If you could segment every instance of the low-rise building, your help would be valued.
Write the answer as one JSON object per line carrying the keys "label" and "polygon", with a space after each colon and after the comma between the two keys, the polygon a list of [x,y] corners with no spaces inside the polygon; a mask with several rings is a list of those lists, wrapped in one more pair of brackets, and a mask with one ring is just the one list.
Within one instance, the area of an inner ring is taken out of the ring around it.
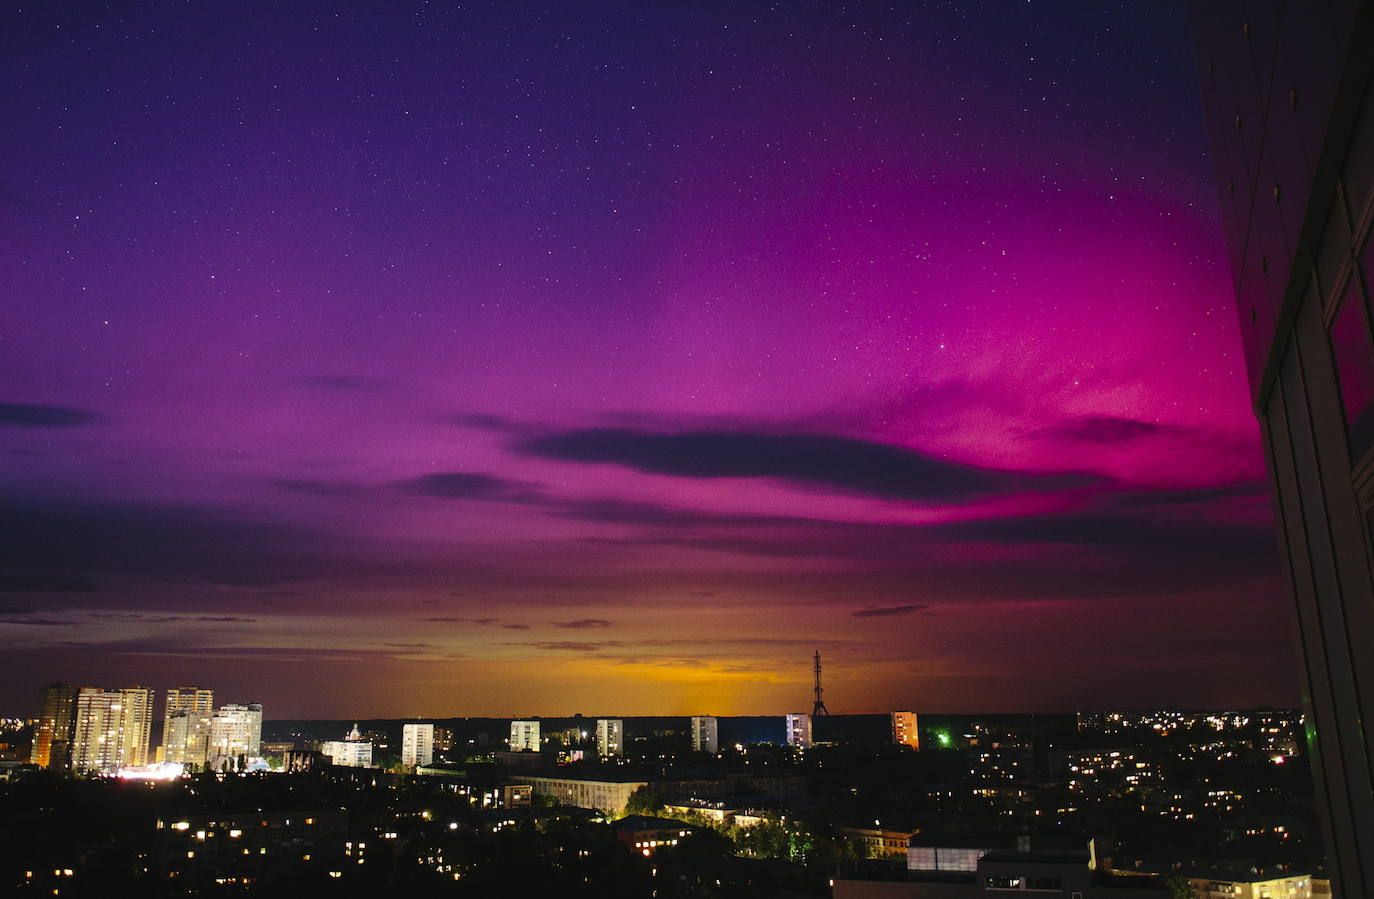
{"label": "low-rise building", "polygon": [[534,795],[550,798],[562,804],[588,809],[595,809],[607,814],[619,814],[625,809],[631,796],[636,790],[648,786],[648,782],[642,780],[630,781],[597,780],[557,777],[531,776],[521,778],[521,782],[529,785]]}
{"label": "low-rise building", "polygon": [[614,822],[613,826],[617,838],[638,853],[649,858],[660,849],[678,845],[679,841],[691,835],[697,828],[678,821],[657,817],[637,815],[630,815]]}
{"label": "low-rise building", "polygon": [[863,847],[866,857],[877,859],[907,859],[910,841],[915,832],[908,829],[897,829],[877,827],[855,827],[843,826],[835,828],[838,835],[855,841]]}
{"label": "low-rise building", "polygon": [[333,765],[345,767],[372,767],[373,744],[371,740],[362,739],[357,723],[343,741],[327,741],[321,745],[320,753],[328,757]]}

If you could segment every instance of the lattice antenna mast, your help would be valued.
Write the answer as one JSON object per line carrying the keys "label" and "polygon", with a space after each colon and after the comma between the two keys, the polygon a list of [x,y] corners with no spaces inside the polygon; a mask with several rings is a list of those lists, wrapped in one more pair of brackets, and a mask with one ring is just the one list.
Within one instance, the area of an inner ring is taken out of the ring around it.
{"label": "lattice antenna mast", "polygon": [[822,671],[820,654],[817,650],[814,656],[814,703],[812,717],[830,715],[823,699],[823,689],[821,677]]}

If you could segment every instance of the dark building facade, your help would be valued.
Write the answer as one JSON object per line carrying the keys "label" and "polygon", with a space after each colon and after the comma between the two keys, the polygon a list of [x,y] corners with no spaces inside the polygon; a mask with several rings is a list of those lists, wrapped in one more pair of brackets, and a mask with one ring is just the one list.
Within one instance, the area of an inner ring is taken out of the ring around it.
{"label": "dark building facade", "polygon": [[1193,0],[1190,7],[1205,110],[1254,405],[1263,431],[1283,552],[1284,574],[1294,599],[1302,649],[1307,735],[1323,812],[1332,885],[1339,896],[1374,896],[1374,542],[1374,338],[1370,322],[1374,292],[1374,253],[1370,239],[1374,186],[1374,4],[1366,0]]}
{"label": "dark building facade", "polygon": [[31,760],[40,767],[64,770],[70,765],[71,745],[76,719],[75,714],[77,689],[70,684],[56,683],[44,688],[42,710],[34,731]]}

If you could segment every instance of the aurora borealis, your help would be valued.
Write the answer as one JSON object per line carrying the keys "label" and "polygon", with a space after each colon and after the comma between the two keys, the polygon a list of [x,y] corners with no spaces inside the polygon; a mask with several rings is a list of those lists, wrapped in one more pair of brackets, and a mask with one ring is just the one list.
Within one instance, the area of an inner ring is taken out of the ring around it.
{"label": "aurora borealis", "polygon": [[1297,694],[1290,634],[1182,10],[1142,1],[1106,8],[1035,4],[664,5],[479,3],[378,8],[338,4],[9,9],[0,39],[0,147],[0,699],[26,709],[46,680],[201,684],[263,702],[271,716],[776,713],[809,706],[811,651],[823,652],[832,711],[1069,709],[1090,705],[1287,703]]}

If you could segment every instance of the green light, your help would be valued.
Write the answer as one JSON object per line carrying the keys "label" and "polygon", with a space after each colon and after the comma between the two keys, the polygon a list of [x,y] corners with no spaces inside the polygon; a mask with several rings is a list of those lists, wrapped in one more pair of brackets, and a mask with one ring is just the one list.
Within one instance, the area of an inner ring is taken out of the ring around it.
{"label": "green light", "polygon": [[952,739],[948,731],[936,731],[936,735],[937,741],[941,748],[949,748],[952,744]]}

